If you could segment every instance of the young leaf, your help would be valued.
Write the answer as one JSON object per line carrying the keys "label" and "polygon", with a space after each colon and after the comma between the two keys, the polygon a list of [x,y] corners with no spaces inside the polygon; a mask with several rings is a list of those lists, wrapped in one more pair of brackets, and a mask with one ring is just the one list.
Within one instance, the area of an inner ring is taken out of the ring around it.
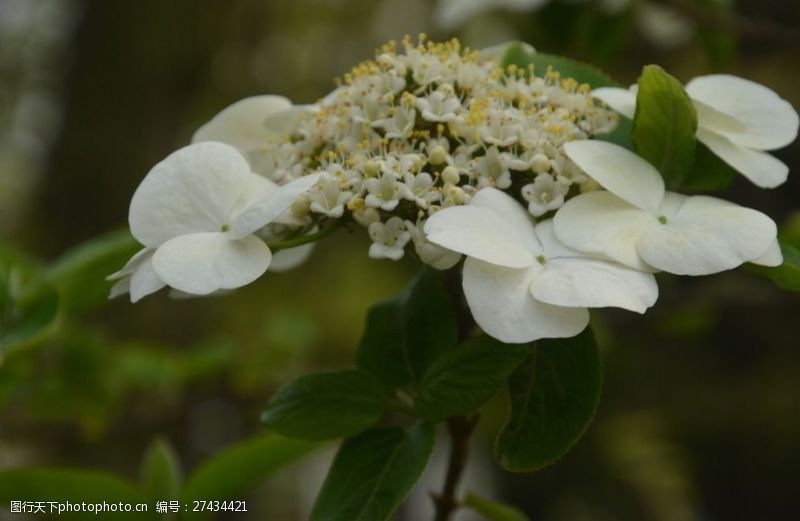
{"label": "young leaf", "polygon": [[[287,439],[271,433],[256,436],[250,439],[225,448],[201,464],[189,477],[181,495],[183,504],[196,500],[208,501],[215,500],[232,500],[259,484],[270,475],[286,465],[300,458],[319,446],[318,444]],[[182,519],[200,521],[213,518],[215,514],[209,511],[189,511],[182,513]]]}
{"label": "young leaf", "polygon": [[524,345],[504,344],[485,335],[469,341],[447,352],[435,362],[425,374],[420,385],[420,396],[415,402],[415,408],[421,417],[431,422],[437,422],[451,416],[466,415],[474,411],[491,399],[510,374],[529,352],[529,348]]}
{"label": "young leaf", "polygon": [[768,267],[751,264],[747,265],[750,270],[769,279],[776,284],[779,288],[790,291],[800,291],[800,250],[786,243],[781,243],[781,250],[783,255],[784,261],[782,265],[775,267]]}
{"label": "young leaf", "polygon": [[285,436],[296,439],[317,440],[350,436],[368,428],[377,422],[383,411],[387,395],[387,391],[376,377],[366,371],[355,369],[320,373],[303,376],[283,387],[274,395],[262,416],[262,420],[266,426]]}
{"label": "young leaf", "polygon": [[466,495],[463,505],[482,515],[488,521],[528,521],[528,517],[523,513],[514,507],[481,497],[471,492]]}
{"label": "young leaf", "polygon": [[340,449],[326,478],[311,515],[311,521],[382,521],[388,519],[413,488],[426,466],[433,449],[435,438],[433,429],[430,425],[422,424],[410,432],[397,428],[374,428],[344,442]]}
{"label": "young leaf", "polygon": [[591,421],[599,401],[602,377],[600,357],[591,329],[587,328],[584,332],[574,338],[541,340],[537,342],[528,358],[514,371],[509,380],[509,389],[511,404],[510,417],[496,440],[495,449],[496,458],[504,468],[514,471],[533,471],[550,464],[565,454],[583,434]]}
{"label": "young leaf", "polygon": [[179,498],[183,477],[180,462],[173,446],[166,439],[158,438],[151,443],[146,452],[142,463],[141,478],[142,488],[147,498],[152,502],[168,500],[175,500]]}
{"label": "young leaf", "polygon": [[368,313],[366,330],[358,349],[357,366],[378,376],[388,386],[401,386],[410,383],[418,383],[427,368],[443,351],[454,346],[457,340],[457,323],[453,305],[437,273],[433,270],[424,270],[405,291],[396,297],[373,306]]}
{"label": "young leaf", "polygon": [[[108,503],[127,503],[135,506],[146,502],[146,498],[131,484],[113,475],[92,471],[61,468],[27,467],[7,470],[0,473],[0,504],[7,508],[12,501],[71,503],[85,503],[94,505]],[[98,513],[94,511],[63,513],[53,512],[52,518],[65,518],[76,520],[153,520],[157,518],[152,505],[148,505],[148,512],[121,512],[105,511]],[[49,512],[50,506],[45,503],[45,512]]]}
{"label": "young leaf", "polygon": [[528,51],[523,43],[515,42],[509,45],[501,61],[501,66],[505,69],[510,65],[514,65],[522,69],[527,69],[530,64],[534,65],[534,75],[542,77],[547,73],[549,68],[560,74],[561,78],[571,78],[581,83],[587,83],[593,88],[619,86],[616,82],[602,71],[594,66],[565,57],[550,54]]}
{"label": "young leaf", "polygon": [[676,188],[690,172],[694,158],[696,142],[697,116],[694,106],[680,82],[655,65],[650,65],[645,67],[638,83],[637,105],[632,127],[632,140],[638,154],[645,158],[659,170],[669,188]]}

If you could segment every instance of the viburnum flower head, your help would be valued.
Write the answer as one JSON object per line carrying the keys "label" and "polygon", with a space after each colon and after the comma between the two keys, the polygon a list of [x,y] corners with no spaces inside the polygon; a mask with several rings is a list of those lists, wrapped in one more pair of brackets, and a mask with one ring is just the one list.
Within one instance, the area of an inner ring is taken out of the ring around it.
{"label": "viburnum flower head", "polygon": [[581,332],[589,322],[588,307],[618,307],[642,313],[656,302],[658,291],[653,275],[635,270],[596,256],[590,256],[567,247],[555,238],[551,219],[535,225],[523,207],[510,196],[494,188],[484,188],[476,193],[468,205],[449,207],[431,216],[424,227],[429,241],[467,256],[463,271],[463,290],[476,323],[488,334],[504,342],[522,343],[544,338],[571,337]]}
{"label": "viburnum flower head", "polygon": [[218,142],[203,142],[179,149],[154,167],[143,180],[132,198],[129,215],[129,223],[133,236],[145,246],[114,278],[126,277],[111,294],[118,294],[129,286],[132,302],[166,285],[188,294],[205,295],[220,290],[237,288],[253,281],[266,271],[272,258],[271,252],[264,241],[255,234],[268,224],[279,220],[299,195],[309,189],[318,179],[317,175],[306,176],[280,187],[261,176],[252,173],[246,159],[234,147]]}
{"label": "viburnum flower head", "polygon": [[[798,114],[789,102],[781,98],[772,90],[757,83],[736,76],[719,74],[697,77],[686,84],[686,91],[697,110],[698,126],[696,137],[721,159],[758,186],[765,188],[775,188],[786,181],[789,169],[784,163],[766,152],[784,147],[796,139],[800,122]],[[629,118],[633,118],[636,110],[636,89],[634,85],[630,89],[602,88],[594,90],[591,94]]]}
{"label": "viburnum flower head", "polygon": [[583,252],[604,255],[625,265],[644,270],[659,270],[682,275],[706,275],[734,268],[745,262],[754,261],[769,265],[781,264],[780,255],[774,252],[777,228],[772,219],[760,212],[709,196],[686,196],[665,190],[663,179],[655,168],[642,158],[622,147],[607,142],[583,140],[565,144],[565,149],[570,158],[605,189],[581,194],[567,201],[554,216],[554,226],[557,237],[569,246]]}

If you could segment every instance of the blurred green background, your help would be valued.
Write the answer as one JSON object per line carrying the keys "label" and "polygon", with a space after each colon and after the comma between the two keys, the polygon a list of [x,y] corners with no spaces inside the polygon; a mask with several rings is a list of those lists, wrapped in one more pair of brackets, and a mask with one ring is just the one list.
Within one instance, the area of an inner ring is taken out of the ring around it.
{"label": "blurred green background", "polygon": [[[603,3],[554,1],[536,12],[487,11],[454,28],[437,24],[435,3],[423,0],[163,1],[0,0],[0,249],[7,280],[24,279],[84,241],[125,228],[129,199],[149,167],[188,141],[194,129],[232,101],[258,93],[282,94],[299,103],[315,101],[333,88],[332,80],[388,39],[425,32],[435,40],[459,35],[464,43],[477,48],[520,37],[545,52],[562,53],[600,65],[623,84],[634,83],[643,65],[657,62],[682,81],[714,71],[732,72],[769,86],[800,107],[800,5],[795,1],[637,0],[617,11]],[[412,262],[370,261],[365,236],[343,232],[319,245],[309,263],[290,273],[269,275],[230,296],[173,301],[162,292],[134,306],[123,299],[106,303],[104,276],[119,267],[129,251],[106,256],[75,275],[62,260],[51,280],[61,302],[55,321],[21,346],[0,352],[0,469],[35,464],[94,467],[135,479],[144,450],[159,435],[171,441],[187,471],[221,448],[259,432],[258,414],[278,386],[311,369],[351,366],[368,307],[402,289],[416,268]],[[487,406],[464,487],[508,501],[539,521],[673,521],[790,519],[800,510],[800,358],[794,327],[800,311],[800,300],[742,269],[703,279],[660,277],[661,301],[644,317],[622,312],[594,312],[592,318],[604,349],[606,385],[597,419],[579,445],[558,464],[530,476],[505,473],[491,463],[491,445],[505,405],[502,395]],[[249,514],[228,514],[219,519],[305,519],[332,455],[330,447],[273,476],[248,496]],[[765,192],[738,178],[725,197],[766,212],[782,225],[788,242],[800,243],[800,177],[793,173],[784,187]],[[425,490],[440,487],[443,459],[438,449],[432,467],[397,519],[430,519],[432,510]],[[800,168],[800,143],[775,153],[794,170]],[[0,520],[22,519],[0,510]],[[457,519],[475,519],[463,511]]]}

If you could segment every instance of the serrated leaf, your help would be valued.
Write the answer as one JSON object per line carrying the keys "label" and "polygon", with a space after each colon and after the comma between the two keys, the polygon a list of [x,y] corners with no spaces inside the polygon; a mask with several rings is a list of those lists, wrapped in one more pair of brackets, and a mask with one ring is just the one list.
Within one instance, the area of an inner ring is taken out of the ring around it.
{"label": "serrated leaf", "polygon": [[285,436],[297,439],[317,440],[346,437],[364,430],[375,424],[382,414],[386,401],[387,391],[378,379],[366,371],[355,369],[319,373],[303,376],[285,386],[274,395],[262,416],[262,420],[266,426]]}
{"label": "serrated leaf", "polygon": [[469,508],[480,514],[488,521],[528,521],[528,517],[517,508],[484,498],[470,492],[466,496],[463,502],[464,506]]}
{"label": "serrated leaf", "polygon": [[670,189],[678,187],[691,170],[694,159],[696,142],[697,116],[693,103],[680,82],[655,65],[648,65],[644,69],[638,83],[637,104],[632,127],[632,140],[637,153],[646,159],[658,169]]}
{"label": "serrated leaf", "polygon": [[[235,499],[261,483],[269,476],[288,464],[300,458],[320,446],[319,444],[287,439],[272,433],[265,433],[225,448],[201,464],[189,477],[181,495],[183,503],[189,503],[194,500],[207,501],[217,500],[221,501]],[[207,511],[189,511],[181,514],[181,519],[199,521],[213,518],[215,513]]]}
{"label": "serrated leaf", "polygon": [[183,473],[179,459],[173,446],[165,439],[157,437],[148,448],[143,459],[141,474],[142,488],[146,497],[152,502],[175,500],[179,498],[182,485]]}
{"label": "serrated leaf", "polygon": [[366,329],[358,348],[357,365],[379,377],[383,383],[389,386],[399,386],[419,382],[427,368],[442,352],[454,346],[457,340],[458,328],[453,304],[435,270],[425,269],[404,292],[393,298],[373,306],[368,312]]}
{"label": "serrated leaf", "polygon": [[382,521],[388,519],[413,488],[426,466],[432,452],[435,440],[434,430],[430,425],[422,424],[410,432],[394,427],[372,429],[345,441],[341,447],[326,478],[311,515],[311,521]]}
{"label": "serrated leaf", "polygon": [[800,291],[800,250],[786,243],[781,243],[781,250],[783,255],[784,261],[782,265],[775,267],[768,267],[751,264],[747,265],[750,270],[769,279],[780,288],[789,291]]}
{"label": "serrated leaf", "polygon": [[505,382],[510,374],[529,352],[528,346],[505,344],[485,335],[469,341],[447,352],[433,364],[422,379],[419,398],[415,402],[415,409],[421,417],[431,422],[436,422],[451,416],[463,416],[472,413],[489,400]]}
{"label": "serrated leaf", "polygon": [[545,75],[550,67],[563,78],[571,78],[581,83],[587,83],[593,88],[619,86],[614,80],[597,67],[565,57],[539,52],[529,52],[521,42],[513,42],[507,49],[501,61],[501,65],[504,69],[510,65],[514,65],[525,70],[530,65],[534,65],[534,74],[541,77]]}
{"label": "serrated leaf", "polygon": [[591,421],[599,401],[602,380],[600,356],[591,329],[587,328],[578,336],[567,339],[549,339],[536,342],[530,355],[511,375],[508,385],[511,403],[509,419],[499,434],[495,446],[495,454],[498,461],[504,468],[513,471],[531,471],[539,469],[557,460],[567,452],[583,434]]}
{"label": "serrated leaf", "polygon": [[[7,508],[12,501],[71,503],[103,504],[108,503],[127,503],[133,505],[145,503],[146,499],[133,485],[113,475],[94,471],[64,468],[26,467],[0,472],[0,504]],[[152,520],[157,518],[150,504],[147,512],[122,512],[104,511],[100,513],[93,511],[52,513],[49,517],[56,519],[89,520]],[[50,506],[45,504],[45,512],[50,513]]]}

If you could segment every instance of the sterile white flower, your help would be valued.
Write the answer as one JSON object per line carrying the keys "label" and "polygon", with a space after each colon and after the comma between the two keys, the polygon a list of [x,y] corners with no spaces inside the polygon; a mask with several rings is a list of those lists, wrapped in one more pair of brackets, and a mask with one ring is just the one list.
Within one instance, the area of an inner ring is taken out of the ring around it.
{"label": "sterile white flower", "polygon": [[756,260],[766,255],[776,239],[777,228],[772,219],[760,212],[709,196],[687,196],[665,191],[663,179],[651,164],[637,155],[617,145],[599,141],[578,141],[565,144],[567,155],[591,177],[607,190],[584,193],[567,201],[554,217],[556,236],[566,244],[580,251],[605,255],[623,264],[640,269],[654,268],[676,274],[705,275],[734,268],[745,262]]}
{"label": "sterile white flower", "polygon": [[554,237],[551,220],[534,225],[524,208],[507,194],[492,188],[479,190],[467,206],[452,207],[439,211],[429,218],[425,226],[429,241],[466,255],[463,274],[463,289],[473,316],[486,333],[504,342],[517,343],[529,342],[541,338],[557,338],[575,336],[585,328],[589,319],[588,307],[619,307],[642,313],[656,301],[658,290],[652,274],[640,272],[603,259],[589,257],[562,244]]}
{"label": "sterile white flower", "polygon": [[[793,106],[769,88],[748,80],[730,75],[719,74],[697,77],[686,84],[686,90],[697,110],[698,124],[696,138],[729,165],[760,187],[773,188],[787,181],[788,167],[778,159],[766,152],[784,147],[796,139],[800,120]],[[633,118],[636,106],[636,91],[635,86],[630,89],[602,88],[594,90],[592,94],[628,118]]]}
{"label": "sterile white flower", "polygon": [[368,230],[373,243],[369,249],[369,257],[376,259],[387,258],[393,260],[399,260],[404,254],[404,248],[412,236],[405,226],[403,220],[398,217],[392,217],[384,223],[378,221],[370,224]]}
{"label": "sterile white flower", "polygon": [[[247,161],[235,148],[219,142],[202,142],[181,148],[153,167],[136,190],[131,202],[129,221],[133,236],[152,252],[152,266],[158,278],[170,287],[190,294],[205,295],[221,289],[232,289],[252,282],[268,269],[272,255],[265,242],[254,234],[269,223],[277,220],[288,210],[297,196],[310,188],[318,179],[317,175],[306,176],[278,188],[268,180],[251,172]],[[141,266],[147,266],[146,257],[144,253]]]}

